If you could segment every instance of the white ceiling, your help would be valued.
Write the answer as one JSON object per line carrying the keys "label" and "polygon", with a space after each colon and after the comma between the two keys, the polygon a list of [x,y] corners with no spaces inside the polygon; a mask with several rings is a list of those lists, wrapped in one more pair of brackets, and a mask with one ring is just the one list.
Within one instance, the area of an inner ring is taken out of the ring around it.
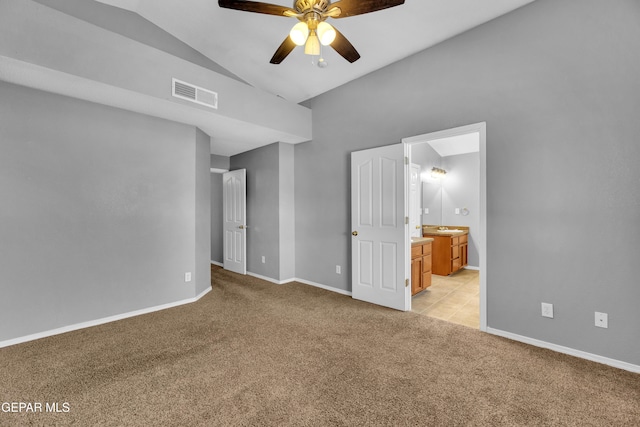
{"label": "white ceiling", "polygon": [[[270,64],[269,60],[297,20],[288,18],[219,8],[216,0],[95,0],[135,12],[192,47],[255,87],[297,103],[311,98],[429,47],[529,3],[534,0],[406,0],[405,5],[363,15],[329,21],[349,39],[362,56],[351,65],[330,48],[323,48],[323,56],[330,66],[321,69],[311,64],[311,57],[303,54],[302,48],[297,48],[279,65]],[[292,6],[293,0],[270,0],[272,4]]]}
{"label": "white ceiling", "polygon": [[477,131],[472,133],[466,134],[443,138],[426,141],[441,157],[445,157],[455,155],[479,152],[480,135]]}

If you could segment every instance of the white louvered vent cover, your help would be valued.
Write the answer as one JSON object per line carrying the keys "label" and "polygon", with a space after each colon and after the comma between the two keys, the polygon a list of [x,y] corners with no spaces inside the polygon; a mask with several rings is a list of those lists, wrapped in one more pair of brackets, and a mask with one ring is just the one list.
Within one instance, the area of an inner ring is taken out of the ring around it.
{"label": "white louvered vent cover", "polygon": [[216,109],[218,108],[218,94],[215,92],[172,78],[172,95],[175,97],[186,100]]}

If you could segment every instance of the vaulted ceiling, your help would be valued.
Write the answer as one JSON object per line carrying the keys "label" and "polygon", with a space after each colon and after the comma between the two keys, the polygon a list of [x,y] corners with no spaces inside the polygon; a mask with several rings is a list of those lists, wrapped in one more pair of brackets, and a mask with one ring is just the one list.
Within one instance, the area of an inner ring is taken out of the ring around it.
{"label": "vaulted ceiling", "polygon": [[[312,64],[312,58],[297,47],[279,66],[269,62],[273,54],[288,34],[296,19],[220,8],[215,0],[4,0],[0,4],[0,18],[4,23],[0,28],[0,80],[87,100],[197,126],[211,136],[211,153],[230,156],[275,142],[301,143],[312,139],[311,111],[297,104],[414,54],[529,3],[534,0],[406,0],[403,5],[367,14],[330,21],[359,51],[362,58],[351,64],[329,47],[323,48],[322,55],[330,66],[322,69]],[[200,81],[213,85],[205,88],[220,92],[222,108],[212,111],[171,98],[167,85],[176,72],[194,77],[194,86]],[[272,4],[292,7],[294,0],[270,0]],[[45,37],[39,44],[30,43],[31,37]],[[92,43],[83,43],[84,34],[92,35]],[[25,32],[33,32],[30,39]]]}
{"label": "vaulted ceiling", "polygon": [[[311,64],[311,56],[303,54],[302,48],[297,48],[279,65],[270,64],[269,60],[297,20],[288,18],[219,8],[217,0],[96,0],[135,12],[197,50],[251,85],[297,103],[318,95],[436,44],[529,3],[534,0],[406,0],[403,5],[372,13],[330,21],[351,41],[362,57],[352,65],[329,48],[323,48],[323,56],[330,66],[322,69]],[[294,0],[273,0],[269,3],[292,7]]]}

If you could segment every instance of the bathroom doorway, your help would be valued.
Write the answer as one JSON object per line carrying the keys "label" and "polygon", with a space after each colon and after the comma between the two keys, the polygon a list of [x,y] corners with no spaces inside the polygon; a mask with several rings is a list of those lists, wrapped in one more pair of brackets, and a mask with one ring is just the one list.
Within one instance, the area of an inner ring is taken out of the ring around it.
{"label": "bathroom doorway", "polygon": [[[409,162],[421,165],[422,199],[420,209],[422,224],[440,226],[469,226],[469,261],[467,267],[448,276],[432,276],[432,286],[412,297],[412,311],[486,331],[487,324],[486,317],[486,125],[484,122],[402,139],[409,147]],[[449,169],[443,181],[432,178],[430,172],[433,167],[443,170]]]}

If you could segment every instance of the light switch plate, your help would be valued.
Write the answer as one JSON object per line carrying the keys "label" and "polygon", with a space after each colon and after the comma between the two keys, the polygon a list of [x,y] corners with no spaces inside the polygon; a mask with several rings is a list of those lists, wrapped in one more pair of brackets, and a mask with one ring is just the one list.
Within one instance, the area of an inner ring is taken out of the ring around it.
{"label": "light switch plate", "polygon": [[455,208],[455,214],[458,215],[460,214],[460,208]]}
{"label": "light switch plate", "polygon": [[553,304],[547,303],[541,303],[541,314],[543,317],[552,318],[554,317],[553,312]]}
{"label": "light switch plate", "polygon": [[191,276],[191,272],[186,272],[185,275],[185,282],[190,282],[192,277]]}

